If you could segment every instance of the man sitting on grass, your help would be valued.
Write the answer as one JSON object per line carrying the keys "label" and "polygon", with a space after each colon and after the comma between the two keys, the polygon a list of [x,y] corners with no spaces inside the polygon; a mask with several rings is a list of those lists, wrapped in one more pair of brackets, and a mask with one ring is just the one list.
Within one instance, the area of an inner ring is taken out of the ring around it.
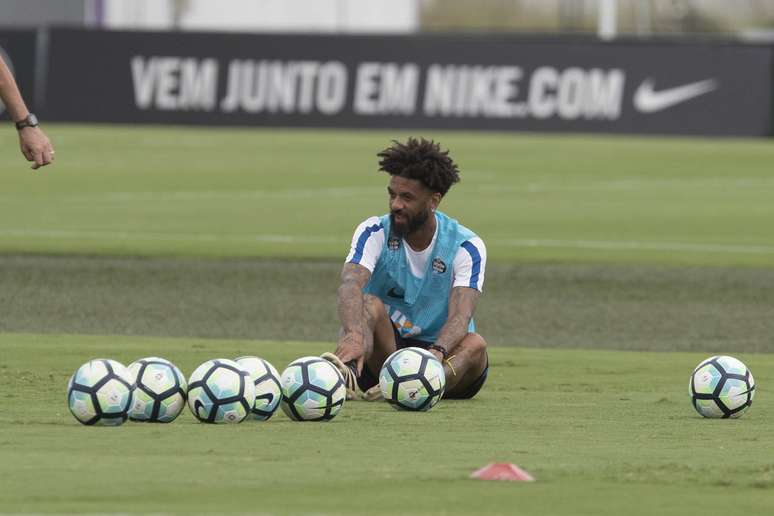
{"label": "man sitting on grass", "polygon": [[429,350],[443,363],[446,375],[445,398],[465,399],[474,397],[487,379],[488,361],[485,339],[476,332],[472,317],[483,286],[487,250],[479,236],[436,209],[453,184],[459,181],[458,167],[438,143],[410,138],[405,144],[397,142],[378,154],[380,170],[388,173],[389,214],[367,219],[358,226],[352,240],[351,249],[341,274],[341,284],[338,290],[338,312],[342,328],[335,352],[322,354],[341,371],[345,379],[348,399],[380,400],[378,376],[385,359],[397,349],[414,346]]}

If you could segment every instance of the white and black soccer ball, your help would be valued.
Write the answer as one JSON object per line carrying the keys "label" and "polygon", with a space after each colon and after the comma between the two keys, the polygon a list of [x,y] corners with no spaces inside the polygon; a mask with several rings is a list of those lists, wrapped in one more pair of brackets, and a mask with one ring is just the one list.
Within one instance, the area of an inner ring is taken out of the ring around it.
{"label": "white and black soccer ball", "polygon": [[234,360],[248,372],[255,385],[255,401],[251,411],[253,419],[264,421],[269,419],[276,411],[279,406],[281,398],[281,389],[278,371],[274,367],[271,363],[261,358],[254,356],[242,356]]}
{"label": "white and black soccer ball", "polygon": [[173,364],[165,359],[157,357],[146,357],[133,362],[128,368],[136,385],[133,403],[129,413],[129,418],[134,421],[169,423],[177,418],[184,408],[186,401],[187,382],[181,371]]}
{"label": "white and black soccer ball", "polygon": [[67,392],[69,409],[75,418],[84,425],[94,425],[115,426],[123,424],[128,419],[128,413],[133,402],[134,384],[131,374],[124,365],[114,360],[106,359],[94,359],[80,366],[69,380]]}
{"label": "white and black soccer ball", "polygon": [[412,411],[427,411],[437,404],[443,396],[446,384],[444,370],[442,364],[433,354],[426,350],[418,347],[409,347],[394,352],[385,360],[379,376],[379,385],[383,396],[394,408]]}
{"label": "white and black soccer ball", "polygon": [[728,356],[713,356],[701,362],[694,370],[689,381],[689,393],[693,407],[703,416],[709,418],[738,418],[748,410],[752,403],[755,392],[755,381],[749,369],[738,359]]}
{"label": "white and black soccer ball", "polygon": [[238,423],[242,421],[250,414],[255,398],[255,387],[247,371],[234,361],[227,359],[214,359],[206,362],[197,367],[189,379],[187,395],[189,408],[196,418],[203,422],[210,423]]}
{"label": "white and black soccer ball", "polygon": [[300,358],[292,362],[283,372],[280,379],[282,394],[281,406],[286,415],[295,421],[328,421],[334,418],[340,411],[343,406],[346,396],[346,388],[341,374],[335,366],[320,357],[309,356]]}

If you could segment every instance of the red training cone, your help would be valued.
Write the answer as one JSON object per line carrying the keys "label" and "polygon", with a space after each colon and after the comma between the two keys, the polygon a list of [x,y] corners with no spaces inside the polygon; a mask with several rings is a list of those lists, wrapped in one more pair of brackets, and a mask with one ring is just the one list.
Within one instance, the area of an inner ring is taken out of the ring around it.
{"label": "red training cone", "polygon": [[510,463],[491,463],[475,471],[471,474],[471,478],[475,478],[485,480],[529,481],[535,480],[531,475],[514,464]]}

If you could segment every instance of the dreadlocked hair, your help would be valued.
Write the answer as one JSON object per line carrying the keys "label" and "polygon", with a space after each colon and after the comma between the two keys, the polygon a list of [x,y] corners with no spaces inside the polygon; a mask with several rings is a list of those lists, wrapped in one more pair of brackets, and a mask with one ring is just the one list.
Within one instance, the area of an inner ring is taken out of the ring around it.
{"label": "dreadlocked hair", "polygon": [[380,171],[384,171],[394,176],[418,180],[431,191],[438,192],[443,196],[448,192],[452,185],[460,181],[458,167],[449,156],[448,151],[441,151],[439,144],[431,140],[409,138],[405,144],[393,140],[392,145],[378,154]]}

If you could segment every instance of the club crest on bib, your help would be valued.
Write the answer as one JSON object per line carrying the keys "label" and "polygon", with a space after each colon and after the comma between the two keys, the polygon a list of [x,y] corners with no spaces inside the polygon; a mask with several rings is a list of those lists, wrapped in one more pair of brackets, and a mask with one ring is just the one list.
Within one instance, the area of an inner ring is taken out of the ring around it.
{"label": "club crest on bib", "polygon": [[399,249],[400,245],[400,240],[397,236],[391,235],[388,240],[387,244],[390,251],[396,251]]}
{"label": "club crest on bib", "polygon": [[432,264],[433,271],[439,274],[443,274],[446,271],[447,267],[445,263],[441,258],[437,257],[433,259]]}

